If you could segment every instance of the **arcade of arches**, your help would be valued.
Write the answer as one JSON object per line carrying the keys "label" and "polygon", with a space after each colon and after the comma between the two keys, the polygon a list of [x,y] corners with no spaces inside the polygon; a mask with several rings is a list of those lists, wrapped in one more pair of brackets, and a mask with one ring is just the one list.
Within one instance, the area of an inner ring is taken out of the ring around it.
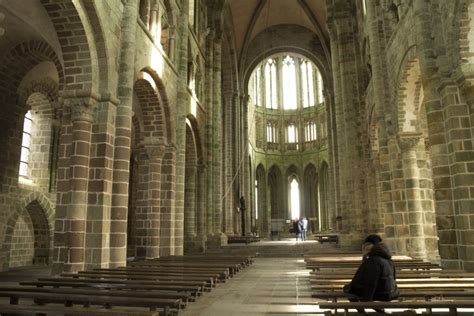
{"label": "arcade of arches", "polygon": [[405,0],[301,0],[100,0],[0,0],[0,144],[3,149],[0,159],[0,270],[43,263],[53,266],[53,273],[123,265],[128,257],[147,258],[205,251],[225,245],[229,236],[258,234],[259,238],[269,238],[273,233],[288,234],[288,221],[299,216],[309,217],[311,233],[329,231],[339,234],[342,245],[357,248],[364,234],[380,233],[395,253],[441,262],[445,267],[474,271],[474,30],[473,1],[464,0],[441,1]]}

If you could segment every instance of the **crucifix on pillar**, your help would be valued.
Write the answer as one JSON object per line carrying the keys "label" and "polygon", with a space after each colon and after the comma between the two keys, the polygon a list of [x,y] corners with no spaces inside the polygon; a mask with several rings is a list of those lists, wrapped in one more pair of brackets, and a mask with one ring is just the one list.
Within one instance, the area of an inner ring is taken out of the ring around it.
{"label": "crucifix on pillar", "polygon": [[245,200],[244,196],[241,196],[239,202],[239,207],[241,218],[241,232],[242,236],[245,236],[245,211],[246,209]]}

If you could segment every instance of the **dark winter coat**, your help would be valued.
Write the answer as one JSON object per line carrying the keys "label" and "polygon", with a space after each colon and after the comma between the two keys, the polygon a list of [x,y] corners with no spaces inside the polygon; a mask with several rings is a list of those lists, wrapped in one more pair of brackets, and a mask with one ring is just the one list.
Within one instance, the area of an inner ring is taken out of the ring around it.
{"label": "dark winter coat", "polygon": [[379,243],[372,248],[367,257],[362,263],[355,274],[350,284],[345,287],[345,292],[355,295],[362,301],[371,301],[375,300],[382,301],[389,301],[399,297],[399,291],[396,284],[396,275],[394,266],[391,259],[391,255],[388,249],[383,243]]}

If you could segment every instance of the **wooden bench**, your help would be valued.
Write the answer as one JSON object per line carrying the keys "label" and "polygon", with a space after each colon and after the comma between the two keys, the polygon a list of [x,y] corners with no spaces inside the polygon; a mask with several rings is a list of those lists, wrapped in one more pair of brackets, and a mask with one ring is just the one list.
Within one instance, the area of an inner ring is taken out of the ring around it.
{"label": "wooden bench", "polygon": [[[400,293],[398,300],[401,301],[414,298],[423,299],[429,301],[433,299],[459,298],[468,299],[466,298],[474,299],[474,291],[451,290],[429,291],[420,291],[407,289],[403,289]],[[345,293],[341,291],[327,291],[317,292],[315,291],[311,293],[312,297],[331,301],[336,302],[341,299],[347,299],[353,297],[353,295]]]}
{"label": "wooden bench", "polygon": [[193,296],[197,296],[201,295],[201,288],[197,286],[189,286],[167,285],[157,285],[135,284],[128,284],[125,282],[103,283],[105,282],[85,282],[81,280],[70,280],[68,281],[59,282],[45,281],[34,281],[20,282],[20,285],[28,286],[45,287],[50,287],[61,288],[65,287],[76,288],[97,288],[106,289],[129,290],[137,290],[160,291],[175,291],[179,293],[189,293]]}
{"label": "wooden bench", "polygon": [[193,296],[189,293],[169,291],[149,291],[135,290],[119,289],[121,290],[113,289],[113,290],[97,288],[63,288],[65,287],[57,288],[32,287],[24,286],[0,286],[0,291],[25,292],[57,293],[71,294],[90,295],[110,296],[131,297],[153,298],[182,299],[182,308],[187,304],[185,303],[195,300]]}
{"label": "wooden bench", "polygon": [[336,302],[320,303],[319,306],[322,309],[328,309],[333,311],[337,315],[337,310],[340,309],[344,310],[343,315],[350,315],[349,309],[384,309],[388,308],[393,309],[427,309],[430,314],[433,308],[438,308],[449,309],[449,315],[458,315],[457,309],[462,308],[474,308],[474,301],[472,300],[466,301],[456,300],[452,301],[447,300],[443,301],[425,301],[403,302]]}
{"label": "wooden bench", "polygon": [[150,311],[155,311],[161,308],[166,316],[172,314],[172,310],[178,310],[181,306],[181,299],[155,299],[149,298],[127,297],[102,296],[84,295],[75,294],[53,293],[29,292],[0,291],[0,297],[10,297],[10,304],[17,305],[20,299],[32,299],[39,305],[50,303],[62,303],[66,306],[73,306],[73,304],[80,304],[86,307],[93,305],[100,305],[110,309],[113,306],[121,306],[144,307],[149,308]]}
{"label": "wooden bench", "polygon": [[[442,291],[443,290],[447,290],[458,289],[456,290],[465,289],[474,289],[474,283],[437,283],[433,284],[419,283],[410,283],[408,284],[398,283],[398,288],[401,290],[406,289],[410,289],[423,291],[427,291],[435,289]],[[312,284],[311,289],[315,291],[341,291],[344,285],[345,284]]]}
{"label": "wooden bench", "polygon": [[333,234],[327,233],[328,234],[320,233],[318,234],[313,234],[314,239],[321,243],[321,244],[325,242],[339,244],[339,237],[337,234]]}
{"label": "wooden bench", "polygon": [[137,267],[146,267],[177,268],[194,268],[192,269],[200,268],[205,271],[209,271],[210,269],[217,268],[225,268],[229,269],[229,276],[234,276],[240,269],[239,265],[232,264],[206,263],[178,262],[171,262],[173,261],[166,262],[154,261],[150,260],[148,261],[130,262],[128,266]]}
{"label": "wooden bench", "polygon": [[76,316],[148,316],[158,316],[159,312],[145,311],[139,311],[125,310],[117,308],[111,309],[74,307],[52,306],[28,305],[16,305],[0,304],[0,314],[26,315],[47,315],[51,314],[53,315]]}
{"label": "wooden bench", "polygon": [[113,272],[85,271],[81,271],[77,273],[64,273],[60,274],[61,277],[84,278],[111,279],[135,280],[154,281],[169,281],[184,282],[180,284],[188,285],[188,283],[198,285],[204,283],[207,288],[211,288],[215,286],[214,279],[209,277],[190,276],[176,275],[155,275],[139,274],[131,272],[125,272],[121,273]]}
{"label": "wooden bench", "polygon": [[119,270],[132,271],[138,271],[154,273],[172,273],[195,274],[199,274],[207,276],[211,276],[215,274],[219,274],[219,280],[224,281],[230,278],[230,272],[228,268],[218,268],[216,269],[212,268],[206,269],[198,268],[200,269],[184,268],[173,268],[145,266],[146,267],[134,266],[130,266],[128,267],[121,267],[114,269],[94,269],[94,271],[115,271]]}

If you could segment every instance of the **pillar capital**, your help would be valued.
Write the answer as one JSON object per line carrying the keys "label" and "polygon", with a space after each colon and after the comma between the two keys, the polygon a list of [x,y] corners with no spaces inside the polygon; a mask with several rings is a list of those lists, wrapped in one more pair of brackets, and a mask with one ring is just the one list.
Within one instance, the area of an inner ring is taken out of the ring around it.
{"label": "pillar capital", "polygon": [[145,137],[142,143],[146,153],[150,159],[162,158],[163,155],[168,145],[165,139],[161,137]]}
{"label": "pillar capital", "polygon": [[398,145],[399,145],[401,151],[404,152],[408,151],[415,150],[418,144],[422,137],[422,134],[418,132],[400,132],[397,136]]}

